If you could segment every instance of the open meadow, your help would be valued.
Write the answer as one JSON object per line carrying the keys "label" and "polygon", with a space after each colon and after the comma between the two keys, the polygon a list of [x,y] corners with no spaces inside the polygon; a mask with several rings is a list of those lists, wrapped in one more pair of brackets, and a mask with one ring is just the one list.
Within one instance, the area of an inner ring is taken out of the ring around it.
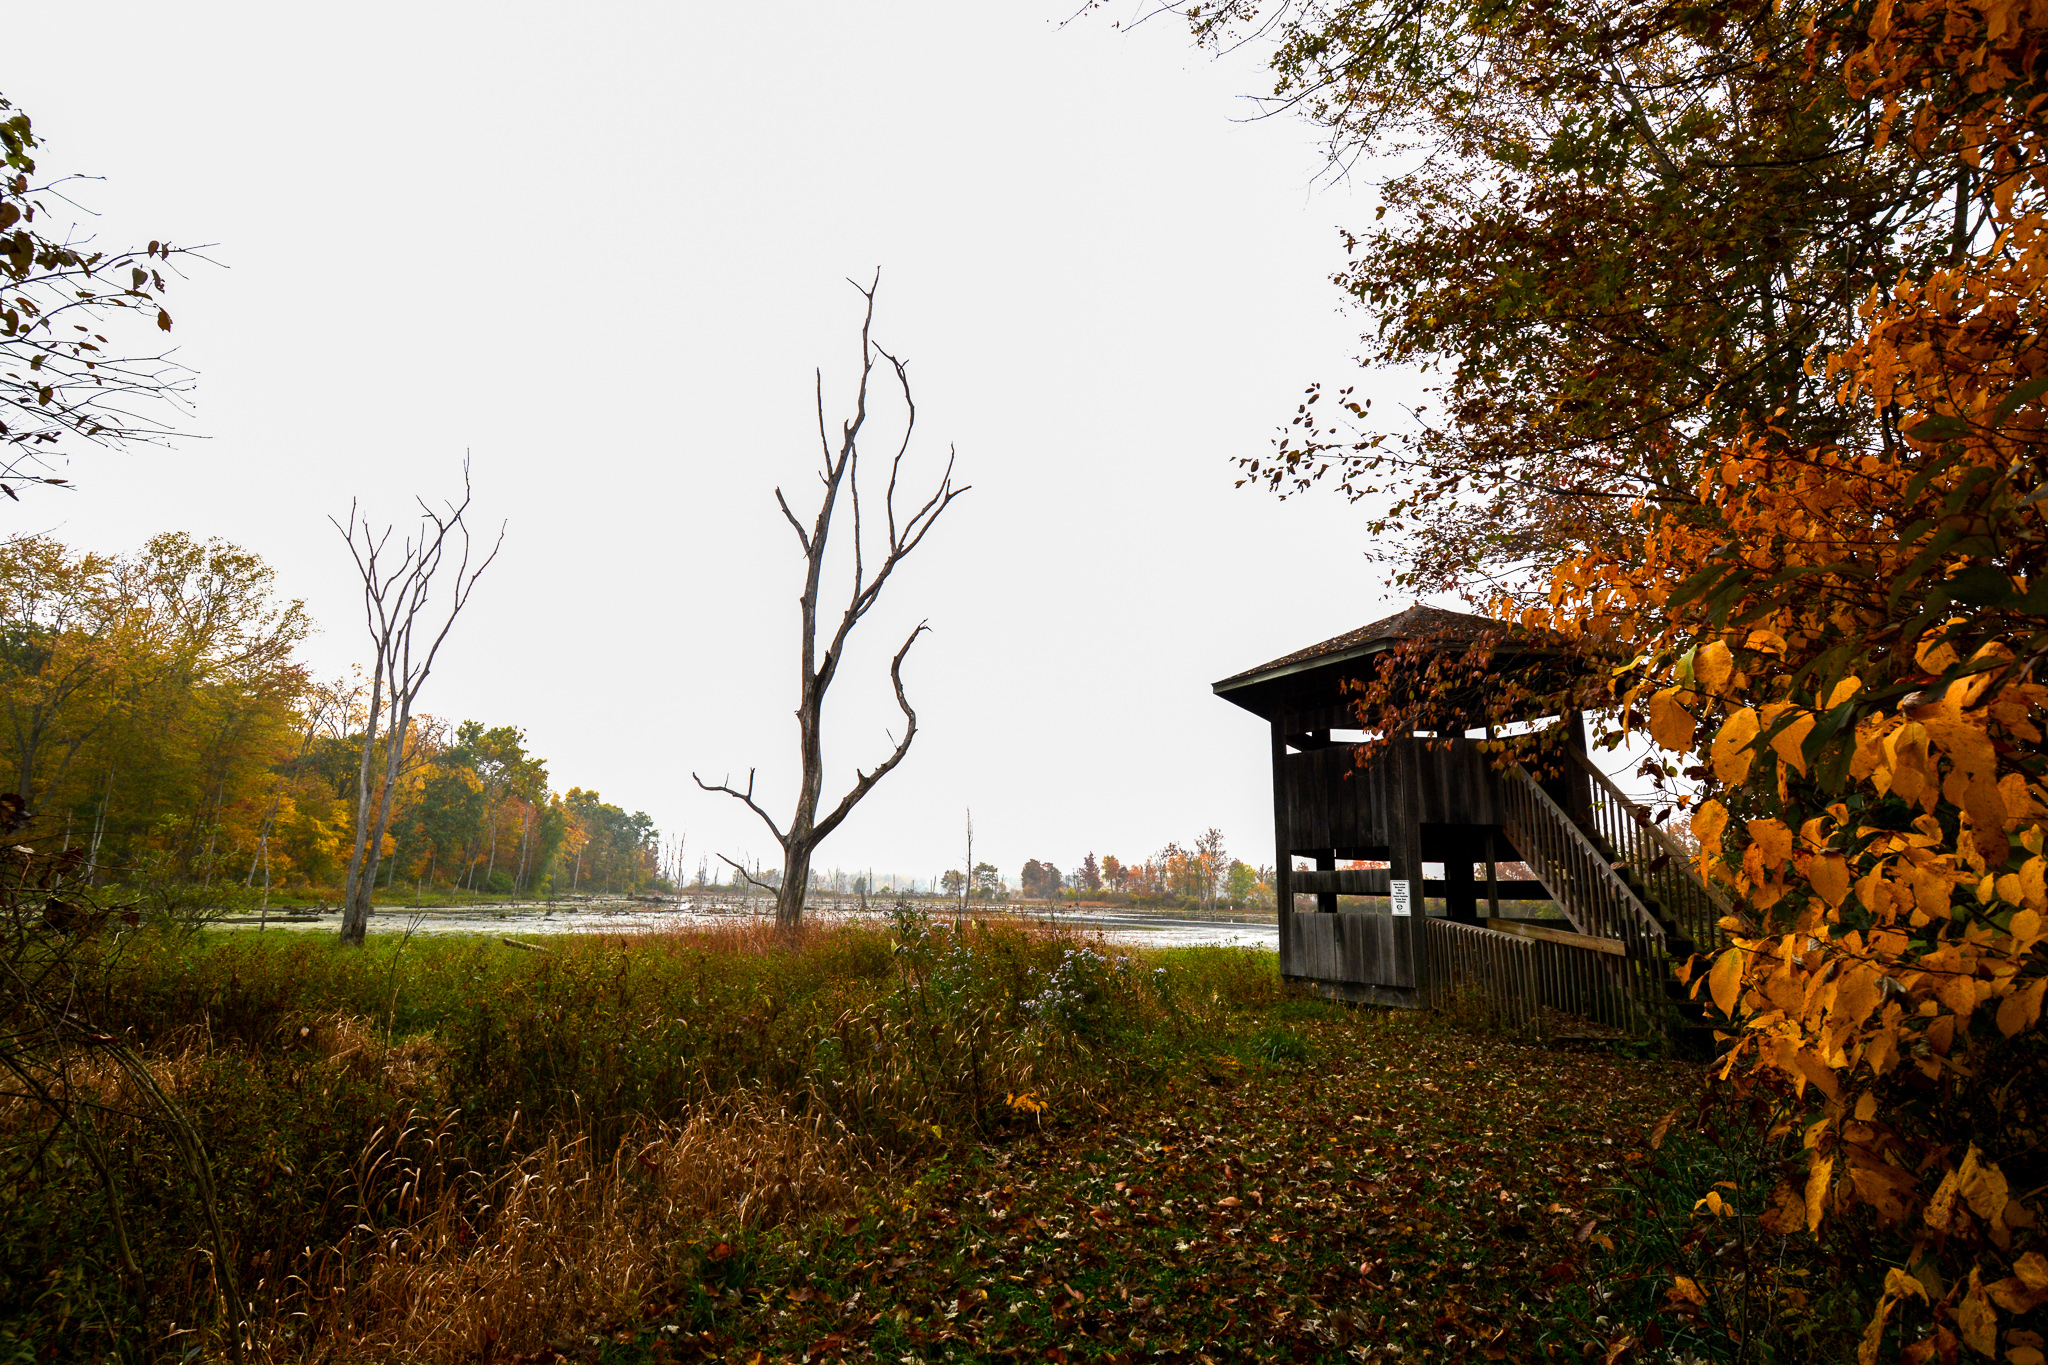
{"label": "open meadow", "polygon": [[[46,1111],[16,1101],[7,1112],[0,1359],[232,1359],[272,1361],[1127,1360],[1568,1358],[1644,1340],[1733,1360],[1728,1301],[1673,1294],[1694,1190],[1673,1164],[1698,1143],[1699,1068],[1620,1047],[1536,1048],[1409,1014],[1347,1009],[1282,985],[1270,952],[1222,948],[1132,951],[1074,931],[903,913],[888,924],[813,928],[792,942],[754,925],[656,935],[555,937],[539,952],[485,938],[377,936],[353,951],[320,934],[132,934],[93,966],[88,1009],[127,1044],[205,1144],[216,1222],[169,1125],[105,1053],[82,1047],[65,1065],[66,1101],[87,1120],[57,1132]],[[1713,1247],[1684,1283],[1713,1289]]]}

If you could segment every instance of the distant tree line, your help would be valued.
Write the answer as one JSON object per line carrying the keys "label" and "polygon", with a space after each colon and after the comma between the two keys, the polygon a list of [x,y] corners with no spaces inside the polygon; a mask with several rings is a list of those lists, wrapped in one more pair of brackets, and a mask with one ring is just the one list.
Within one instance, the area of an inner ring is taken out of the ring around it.
{"label": "distant tree line", "polygon": [[1211,827],[1186,846],[1173,840],[1148,858],[1128,863],[1114,855],[1086,854],[1079,864],[1065,873],[1052,861],[1033,859],[1024,863],[1019,881],[1022,896],[1039,900],[1104,900],[1109,902],[1187,905],[1211,909],[1220,907],[1247,908],[1272,904],[1272,869],[1249,865],[1227,854],[1221,830]]}
{"label": "distant tree line", "polygon": [[[226,542],[167,532],[122,557],[73,550],[45,536],[0,545],[0,781],[22,798],[60,848],[84,848],[86,874],[99,882],[144,878],[304,890],[331,889],[346,867],[362,751],[364,689],[354,681],[317,682],[295,653],[312,626],[301,602],[278,599],[271,569],[258,557]],[[518,895],[632,891],[656,881],[658,833],[645,813],[630,814],[582,788],[551,791],[548,772],[519,727],[412,717],[403,735],[393,820],[385,837],[380,882]],[[372,758],[381,770],[391,737],[377,739]]]}

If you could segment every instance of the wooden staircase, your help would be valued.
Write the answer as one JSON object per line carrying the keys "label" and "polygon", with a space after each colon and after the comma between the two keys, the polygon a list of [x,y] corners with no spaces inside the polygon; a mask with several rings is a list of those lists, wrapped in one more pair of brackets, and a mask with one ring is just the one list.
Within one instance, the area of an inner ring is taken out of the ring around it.
{"label": "wooden staircase", "polygon": [[1695,875],[1689,853],[1583,755],[1573,755],[1593,781],[1589,820],[1577,821],[1520,765],[1502,775],[1505,836],[1587,943],[1598,965],[1575,972],[1568,988],[1546,993],[1545,1007],[1611,1021],[1630,1032],[1667,1031],[1696,1034],[1706,1027],[1700,1009],[1677,978],[1675,966],[1722,943],[1721,917],[1731,912],[1725,901]]}

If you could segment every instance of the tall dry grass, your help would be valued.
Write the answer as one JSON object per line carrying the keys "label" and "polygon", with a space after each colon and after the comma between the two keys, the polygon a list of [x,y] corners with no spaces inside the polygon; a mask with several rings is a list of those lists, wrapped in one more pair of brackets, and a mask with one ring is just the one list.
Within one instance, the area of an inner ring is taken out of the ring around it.
{"label": "tall dry grass", "polygon": [[555,1137],[491,1176],[449,1177],[442,1154],[448,1117],[391,1136],[364,1154],[358,1181],[375,1214],[347,1244],[321,1253],[264,1299],[252,1346],[262,1360],[405,1361],[437,1365],[530,1353],[603,1322],[633,1321],[673,1295],[680,1250],[713,1235],[778,1226],[846,1209],[877,1172],[848,1161],[849,1149],[820,1119],[801,1120],[763,1100],[748,1100],[675,1124],[647,1123],[607,1158],[598,1157],[588,1139]]}

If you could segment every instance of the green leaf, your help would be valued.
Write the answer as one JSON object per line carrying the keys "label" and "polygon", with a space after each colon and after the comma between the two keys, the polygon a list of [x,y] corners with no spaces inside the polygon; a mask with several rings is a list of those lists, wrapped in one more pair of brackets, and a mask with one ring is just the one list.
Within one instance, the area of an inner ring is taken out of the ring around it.
{"label": "green leaf", "polygon": [[1974,606],[2000,606],[2019,597],[2008,574],[1990,564],[1975,564],[1950,577],[1943,587],[1952,600]]}
{"label": "green leaf", "polygon": [[2048,376],[2042,376],[2016,387],[1993,411],[1992,416],[1994,420],[2008,416],[2020,406],[2048,392]]}

